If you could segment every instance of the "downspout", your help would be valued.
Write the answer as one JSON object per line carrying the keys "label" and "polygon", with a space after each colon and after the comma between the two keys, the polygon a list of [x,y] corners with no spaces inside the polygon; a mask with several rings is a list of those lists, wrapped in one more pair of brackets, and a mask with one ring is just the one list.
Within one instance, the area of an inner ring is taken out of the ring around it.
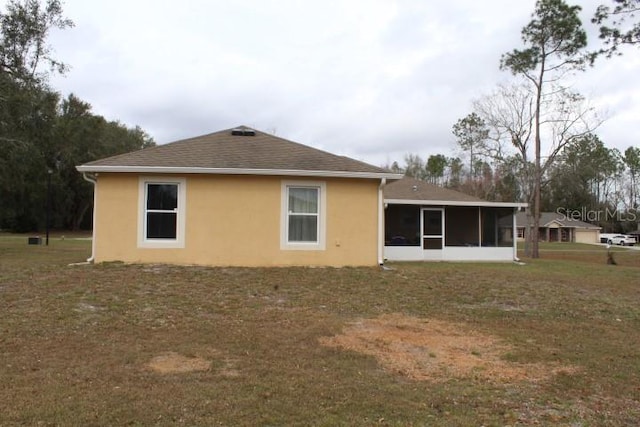
{"label": "downspout", "polygon": [[94,190],[93,210],[92,235],[92,245],[91,256],[86,261],[90,263],[94,262],[95,257],[96,235],[96,229],[97,195],[97,174],[90,174],[84,171],[82,175],[84,180],[93,184]]}
{"label": "downspout", "polygon": [[383,267],[384,263],[384,198],[383,189],[386,184],[386,178],[382,178],[379,186],[378,193],[378,249],[378,265]]}

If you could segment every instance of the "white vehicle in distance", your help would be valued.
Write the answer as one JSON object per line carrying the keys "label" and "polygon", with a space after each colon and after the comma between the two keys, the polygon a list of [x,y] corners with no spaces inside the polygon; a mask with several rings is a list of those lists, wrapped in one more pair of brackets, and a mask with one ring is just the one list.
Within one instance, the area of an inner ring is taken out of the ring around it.
{"label": "white vehicle in distance", "polygon": [[631,246],[635,245],[636,241],[635,237],[624,235],[615,235],[613,236],[608,238],[608,239],[607,243],[611,245]]}

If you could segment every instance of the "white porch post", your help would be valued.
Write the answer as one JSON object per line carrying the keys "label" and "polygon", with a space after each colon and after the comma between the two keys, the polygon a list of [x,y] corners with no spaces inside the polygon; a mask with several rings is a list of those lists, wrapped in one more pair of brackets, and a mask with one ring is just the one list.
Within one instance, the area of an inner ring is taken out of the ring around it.
{"label": "white porch post", "polygon": [[478,243],[478,247],[482,247],[482,220],[481,207],[478,207],[478,228],[479,226],[478,235],[479,239]]}
{"label": "white porch post", "polygon": [[512,232],[513,240],[512,238],[513,244],[513,258],[516,262],[517,261],[519,260],[517,256],[517,211],[518,207],[513,209],[512,220]]}

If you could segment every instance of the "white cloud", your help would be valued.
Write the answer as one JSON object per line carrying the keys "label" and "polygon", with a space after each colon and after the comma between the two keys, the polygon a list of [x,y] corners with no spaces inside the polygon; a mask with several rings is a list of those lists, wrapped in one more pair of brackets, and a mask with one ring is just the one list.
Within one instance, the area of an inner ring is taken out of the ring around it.
{"label": "white cloud", "polygon": [[[452,155],[454,148],[451,125],[469,112],[471,101],[510,77],[498,69],[500,55],[520,45],[520,29],[529,21],[535,0],[514,3],[510,0],[435,2],[416,0],[304,1],[300,0],[180,1],[66,0],[65,13],[77,23],[75,28],[55,33],[51,39],[59,58],[73,66],[68,75],[51,82],[65,94],[72,92],[93,105],[95,112],[131,125],[139,124],[161,143],[242,124],[275,131],[281,136],[377,164],[395,160],[401,161],[406,152]],[[601,127],[601,137],[610,146],[624,147],[638,143],[639,87],[635,77],[640,65],[638,51],[630,51],[624,57],[602,62],[576,79],[576,86],[599,106],[610,110],[614,116]],[[584,0],[583,20],[585,25],[600,0]]]}

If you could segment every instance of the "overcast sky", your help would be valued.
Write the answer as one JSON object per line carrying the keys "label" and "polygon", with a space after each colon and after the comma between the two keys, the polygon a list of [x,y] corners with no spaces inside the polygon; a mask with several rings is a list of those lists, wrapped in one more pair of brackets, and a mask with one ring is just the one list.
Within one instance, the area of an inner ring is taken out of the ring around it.
{"label": "overcast sky", "polygon": [[[130,126],[139,125],[160,144],[243,124],[322,149],[380,165],[403,158],[408,151],[426,157],[432,154],[456,155],[452,124],[470,112],[472,100],[492,91],[499,83],[513,78],[498,68],[501,54],[520,46],[520,30],[530,19],[535,0],[462,0],[440,1],[412,0],[324,0],[320,1],[268,0],[213,1],[209,0],[65,0],[65,15],[75,21],[75,27],[51,35],[56,57],[72,66],[66,76],[53,78],[51,84],[65,96],[72,92],[93,106],[94,113]],[[599,61],[594,68],[578,76],[576,87],[610,117],[597,132],[607,146],[621,149],[640,144],[640,48],[626,49],[624,57]],[[601,0],[582,0],[584,24],[595,43],[597,31],[588,20]]]}

